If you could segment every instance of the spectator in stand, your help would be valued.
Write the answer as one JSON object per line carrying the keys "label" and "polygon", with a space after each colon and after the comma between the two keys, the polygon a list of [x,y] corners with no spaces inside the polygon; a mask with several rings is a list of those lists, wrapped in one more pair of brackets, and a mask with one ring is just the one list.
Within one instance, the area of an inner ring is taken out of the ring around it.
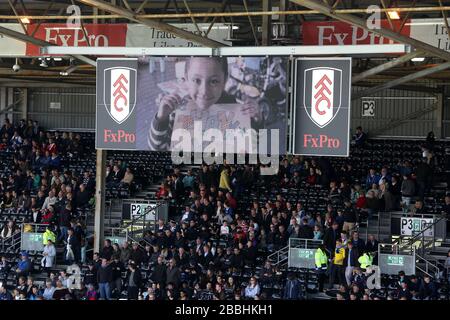
{"label": "spectator in stand", "polygon": [[423,199],[426,192],[428,192],[433,180],[433,172],[432,168],[428,162],[427,164],[427,159],[422,159],[424,160],[420,160],[419,164],[417,166],[415,171],[416,175],[416,182],[418,187],[417,194],[421,200],[422,199]]}
{"label": "spectator in stand", "polygon": [[85,185],[84,184],[80,184],[79,189],[76,196],[76,204],[77,208],[82,209],[83,209],[89,206],[90,194]]}
{"label": "spectator in stand", "polygon": [[337,275],[339,285],[343,285],[345,283],[344,270],[344,261],[346,252],[341,240],[337,238],[335,248],[333,251],[332,260],[330,269],[329,274],[329,289],[333,289],[335,281]]}
{"label": "spectator in stand", "polygon": [[249,283],[245,289],[244,294],[245,297],[248,298],[253,299],[260,294],[260,287],[258,283],[257,284],[257,280],[255,277],[251,277]]}
{"label": "spectator in stand", "polygon": [[344,207],[343,214],[344,223],[343,226],[343,231],[345,231],[351,234],[353,231],[358,222],[358,215],[356,211],[352,206],[350,200],[345,200],[344,203],[345,209]]}
{"label": "spectator in stand", "polygon": [[57,198],[53,190],[52,189],[49,193],[48,197],[46,197],[43,205],[42,206],[42,210],[44,210],[49,209],[50,206],[54,206],[57,200]]}
{"label": "spectator in stand", "polygon": [[359,257],[359,251],[352,241],[348,241],[348,246],[345,250],[345,257],[344,261],[345,271],[345,277],[347,285],[348,286],[350,286],[353,274],[353,271],[355,267],[359,267],[358,259]]}
{"label": "spectator in stand", "polygon": [[381,170],[381,175],[378,183],[379,183],[380,187],[382,184],[386,184],[390,183],[392,178],[388,171],[388,169],[387,167],[383,167]]}
{"label": "spectator in stand", "polygon": [[142,281],[140,271],[137,267],[135,263],[130,263],[129,266],[129,270],[127,278],[128,288],[128,299],[131,300],[138,300],[139,290],[142,284]]}
{"label": "spectator in stand", "polygon": [[122,272],[126,271],[124,264],[120,261],[120,255],[118,254],[114,254],[112,258],[111,266],[112,270],[112,274],[111,291],[113,296],[120,297],[120,295],[122,291]]}
{"label": "spectator in stand", "polygon": [[113,253],[113,248],[111,244],[111,240],[110,239],[106,239],[105,241],[104,239],[104,246],[100,255],[100,256],[108,261],[110,261],[114,252]]}
{"label": "spectator in stand", "polygon": [[74,233],[74,229],[69,227],[68,231],[68,235],[65,241],[66,245],[66,247],[64,255],[65,259],[68,264],[72,264],[74,262],[78,262],[80,258],[80,250],[81,250],[79,241]]}
{"label": "spectator in stand", "polygon": [[43,268],[44,272],[47,272],[47,276],[49,276],[50,272],[50,270],[53,266],[55,262],[56,254],[56,249],[51,239],[48,239],[43,251],[42,255],[43,255],[41,262],[41,267]]}
{"label": "spectator in stand", "polygon": [[305,219],[302,219],[302,224],[299,228],[298,234],[298,238],[305,239],[313,239],[314,237],[314,235],[313,228],[310,226],[307,218],[303,218]]}
{"label": "spectator in stand", "polygon": [[220,177],[219,185],[219,189],[225,192],[229,191],[230,192],[232,191],[230,181],[230,170],[228,166],[225,166],[221,172]]}
{"label": "spectator in stand", "polygon": [[415,192],[416,194],[415,188],[415,184],[413,180],[408,175],[404,175],[403,177],[403,181],[401,186],[402,204],[403,212],[408,212],[411,202],[413,196],[414,198]]}
{"label": "spectator in stand", "polygon": [[[94,192],[95,188],[95,180],[91,175],[89,171],[85,171],[83,175],[83,178],[82,183],[89,194],[91,194]],[[117,168],[117,173],[118,171],[119,176],[116,176],[117,180],[117,183],[119,183],[122,178],[123,178],[121,173],[117,166],[114,167]]]}
{"label": "spectator in stand", "polygon": [[18,230],[13,220],[9,220],[7,224],[4,227],[0,234],[1,238],[5,239],[9,238],[16,233],[17,229]]}
{"label": "spectator in stand", "polygon": [[130,168],[128,167],[127,167],[123,177],[121,181],[121,185],[123,186],[130,187],[132,183],[134,180],[134,176]]}
{"label": "spectator in stand", "polygon": [[16,270],[16,275],[17,279],[20,277],[27,277],[30,273],[32,269],[32,263],[30,259],[29,258],[29,254],[25,251],[24,250],[21,254],[21,259],[18,263],[15,272]]}
{"label": "spectator in stand", "polygon": [[53,299],[53,295],[55,291],[55,287],[53,286],[52,281],[51,279],[47,279],[45,283],[46,286],[44,290],[42,295],[45,300],[51,300]]}
{"label": "spectator in stand", "polygon": [[188,174],[184,176],[182,181],[184,185],[185,190],[190,191],[194,189],[195,185],[195,178],[192,173],[192,169],[188,169],[187,173]]}
{"label": "spectator in stand", "polygon": [[370,188],[373,184],[378,184],[381,178],[380,175],[377,174],[374,168],[370,168],[366,179],[365,186],[366,184],[366,189]]}
{"label": "spectator in stand", "polygon": [[111,298],[111,289],[110,285],[113,279],[113,271],[112,267],[106,258],[102,258],[101,260],[101,264],[97,271],[97,280],[99,287],[100,295],[100,299],[105,300],[103,299],[110,300]]}
{"label": "spectator in stand", "polygon": [[361,126],[359,126],[356,128],[356,132],[354,138],[355,141],[355,145],[358,147],[363,147],[367,139],[367,135],[363,130]]}

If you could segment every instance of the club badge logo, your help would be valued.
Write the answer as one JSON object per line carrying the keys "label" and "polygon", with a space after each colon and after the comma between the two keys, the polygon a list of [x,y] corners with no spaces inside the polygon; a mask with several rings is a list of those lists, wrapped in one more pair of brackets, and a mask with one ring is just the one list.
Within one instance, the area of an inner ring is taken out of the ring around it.
{"label": "club badge logo", "polygon": [[136,103],[136,83],[137,73],[136,69],[125,67],[116,67],[112,68],[104,69],[104,104],[108,113],[116,123],[120,124],[127,120],[132,113]]}
{"label": "club badge logo", "polygon": [[309,117],[318,127],[323,128],[333,121],[341,106],[342,86],[342,70],[334,68],[322,67],[318,67],[304,70],[303,80],[304,86],[303,105]]}

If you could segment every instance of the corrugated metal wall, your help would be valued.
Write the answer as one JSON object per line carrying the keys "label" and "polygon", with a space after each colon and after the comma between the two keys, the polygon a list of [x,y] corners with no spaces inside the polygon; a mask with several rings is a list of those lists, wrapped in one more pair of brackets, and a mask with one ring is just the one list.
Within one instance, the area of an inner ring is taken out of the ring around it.
{"label": "corrugated metal wall", "polygon": [[450,138],[450,97],[448,96],[447,95],[444,99],[443,116],[443,136],[449,138]]}
{"label": "corrugated metal wall", "polygon": [[[351,110],[352,117],[351,122],[352,132],[360,124],[366,132],[376,131],[379,128],[384,126],[393,119],[401,119],[430,106],[438,101],[438,94],[420,92],[418,91],[400,90],[388,89],[363,98],[352,101]],[[390,129],[378,133],[377,135],[398,136],[426,136],[429,131],[436,130],[437,115],[439,111],[436,110],[431,112],[425,113],[414,119],[407,120]],[[364,117],[362,114],[362,100],[371,100],[375,102],[375,112],[373,117]],[[352,95],[367,89],[362,87],[352,87]]]}
{"label": "corrugated metal wall", "polygon": [[[95,129],[95,88],[51,89],[41,88],[43,89],[29,89],[28,106],[29,117],[38,121],[43,126],[47,128],[72,128]],[[359,124],[369,133],[382,126],[392,119],[400,119],[411,113],[416,112],[436,102],[437,94],[414,91],[388,89],[375,94],[369,97],[352,101],[351,123],[352,133]],[[425,136],[430,130],[435,130],[437,115],[436,111],[427,113],[416,119],[408,120],[384,132],[380,135],[405,136]],[[362,99],[375,101],[375,117],[362,117]],[[61,103],[61,109],[51,109],[49,103],[57,102]],[[352,87],[352,95],[367,88],[359,87]]]}
{"label": "corrugated metal wall", "polygon": [[[39,121],[40,125],[46,128],[70,128],[95,129],[95,111],[96,105],[95,92],[95,88],[78,88],[68,89],[64,88],[58,89],[52,88],[44,88],[40,89],[30,89],[28,99],[28,112],[29,118]],[[60,103],[60,109],[51,108],[51,103]]]}

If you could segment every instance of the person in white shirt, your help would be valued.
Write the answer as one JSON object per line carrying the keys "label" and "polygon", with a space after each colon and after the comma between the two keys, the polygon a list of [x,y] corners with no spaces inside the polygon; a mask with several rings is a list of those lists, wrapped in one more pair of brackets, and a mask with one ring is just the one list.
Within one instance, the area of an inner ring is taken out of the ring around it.
{"label": "person in white shirt", "polygon": [[53,190],[50,190],[49,192],[49,196],[46,198],[42,207],[42,210],[48,209],[51,205],[55,205],[57,199]]}
{"label": "person in white shirt", "polygon": [[45,300],[52,300],[54,292],[55,292],[55,288],[52,284],[52,282],[49,278],[47,281],[46,279],[46,287],[44,290],[43,295],[42,295]]}
{"label": "person in white shirt", "polygon": [[228,235],[229,233],[229,228],[227,220],[226,222],[225,220],[220,228],[220,233],[221,237],[223,235]]}
{"label": "person in white shirt", "polygon": [[41,261],[41,266],[44,268],[42,269],[46,270],[48,274],[50,269],[53,265],[55,260],[56,252],[56,250],[52,240],[49,239],[47,242],[47,246],[46,244],[43,251],[43,257]]}
{"label": "person in white shirt", "polygon": [[249,283],[245,289],[245,297],[254,299],[259,295],[260,291],[260,287],[258,283],[257,282],[255,277],[251,277]]}

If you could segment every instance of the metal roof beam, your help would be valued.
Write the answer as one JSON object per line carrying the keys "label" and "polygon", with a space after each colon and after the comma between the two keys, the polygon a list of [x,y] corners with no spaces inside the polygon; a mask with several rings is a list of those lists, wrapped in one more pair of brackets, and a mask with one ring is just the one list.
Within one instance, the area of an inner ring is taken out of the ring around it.
{"label": "metal roof beam", "polygon": [[365,30],[375,33],[401,43],[408,44],[419,50],[423,51],[429,55],[438,57],[446,61],[450,61],[450,53],[431,45],[415,39],[399,34],[392,30],[384,28],[368,28],[366,20],[355,16],[351,14],[339,13],[335,13],[332,7],[326,5],[322,2],[310,0],[289,0],[292,2],[310,9],[319,11],[321,13],[332,18],[360,27]]}
{"label": "metal roof beam", "polygon": [[352,100],[355,100],[364,96],[369,96],[377,92],[397,86],[426,76],[431,74],[445,70],[450,68],[450,62],[445,62],[447,63],[440,64],[436,66],[425,69],[420,71],[382,84],[366,90],[360,92],[352,97]]}
{"label": "metal roof beam", "polygon": [[380,73],[399,65],[409,61],[414,58],[419,56],[424,55],[424,53],[420,51],[413,51],[415,52],[408,53],[400,57],[383,64],[381,64],[373,68],[360,73],[356,75],[352,76],[352,83],[355,83],[361,80]]}
{"label": "metal roof beam", "polygon": [[104,1],[100,0],[77,0],[77,1],[90,6],[115,14],[119,15],[129,20],[170,33],[184,39],[195,42],[204,46],[214,48],[224,46],[224,44],[199,35],[197,35],[165,23],[143,18],[137,17],[135,12],[124,9],[117,6],[112,5]]}
{"label": "metal roof beam", "polygon": [[[40,47],[55,46],[55,44],[39,39],[35,38],[7,28],[0,26],[0,34],[13,38],[20,41],[31,43]],[[96,66],[96,62],[93,60],[85,56],[76,54],[71,56],[76,59],[94,66]]]}

